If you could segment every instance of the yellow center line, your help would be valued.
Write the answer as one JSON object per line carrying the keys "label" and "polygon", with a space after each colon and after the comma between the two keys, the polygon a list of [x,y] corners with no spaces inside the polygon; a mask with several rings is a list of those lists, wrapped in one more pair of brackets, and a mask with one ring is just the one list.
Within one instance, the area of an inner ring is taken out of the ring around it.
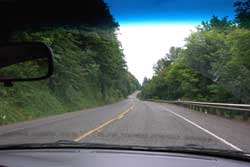
{"label": "yellow center line", "polygon": [[120,114],[114,118],[108,121],[93,129],[83,134],[75,139],[73,140],[77,142],[78,142],[91,135],[94,133],[101,131],[101,129],[102,129],[115,121],[119,120],[125,117],[129,112],[133,110],[134,106],[133,104],[132,106],[131,106],[125,111]]}

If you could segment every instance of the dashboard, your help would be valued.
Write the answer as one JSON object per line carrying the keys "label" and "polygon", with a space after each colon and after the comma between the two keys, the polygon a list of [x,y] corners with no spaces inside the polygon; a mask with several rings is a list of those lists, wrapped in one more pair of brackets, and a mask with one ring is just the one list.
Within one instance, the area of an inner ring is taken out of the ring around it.
{"label": "dashboard", "polygon": [[49,166],[58,167],[67,167],[71,166],[78,167],[108,167],[112,166],[121,167],[149,167],[153,166],[158,167],[183,167],[181,166],[190,167],[211,167],[215,166],[218,167],[222,166],[229,167],[249,167],[250,163],[246,162],[213,157],[194,155],[187,154],[167,153],[135,151],[99,150],[93,149],[94,150],[80,149],[44,149],[40,150],[39,149],[35,150],[4,150],[0,151],[0,167],[51,167]]}

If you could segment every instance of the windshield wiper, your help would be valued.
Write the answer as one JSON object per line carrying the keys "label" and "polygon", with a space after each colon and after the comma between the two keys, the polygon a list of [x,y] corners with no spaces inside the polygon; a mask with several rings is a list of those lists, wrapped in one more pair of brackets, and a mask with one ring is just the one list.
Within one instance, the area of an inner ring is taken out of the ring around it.
{"label": "windshield wiper", "polygon": [[146,146],[114,145],[107,144],[93,143],[82,143],[69,140],[59,140],[59,141],[51,143],[38,143],[26,144],[4,145],[0,145],[0,150],[13,150],[34,149],[106,149],[113,150],[146,151],[154,152],[175,153],[179,153],[190,154],[216,157],[234,159],[239,160],[250,161],[250,153],[246,153],[241,151],[226,150],[212,149],[201,147],[197,145],[176,146],[172,147],[160,147]]}

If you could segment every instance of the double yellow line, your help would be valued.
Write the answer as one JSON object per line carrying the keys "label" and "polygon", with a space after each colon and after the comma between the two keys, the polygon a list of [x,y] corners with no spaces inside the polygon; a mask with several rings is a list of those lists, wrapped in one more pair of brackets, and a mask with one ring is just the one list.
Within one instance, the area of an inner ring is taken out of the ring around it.
{"label": "double yellow line", "polygon": [[134,105],[131,106],[125,111],[118,115],[114,118],[108,121],[93,129],[83,134],[75,139],[73,140],[77,142],[78,142],[91,135],[97,132],[98,132],[102,131],[100,130],[107,126],[116,121],[124,118],[128,113],[134,109]]}

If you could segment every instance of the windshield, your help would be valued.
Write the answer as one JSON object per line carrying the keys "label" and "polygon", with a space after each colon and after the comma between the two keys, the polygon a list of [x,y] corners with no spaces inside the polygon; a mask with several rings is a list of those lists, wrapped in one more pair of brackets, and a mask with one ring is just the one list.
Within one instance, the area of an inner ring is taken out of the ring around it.
{"label": "windshield", "polygon": [[[17,82],[11,87],[0,86],[0,145],[32,143],[46,143],[66,140],[87,143],[159,147],[195,147],[199,148],[250,152],[250,4],[250,0],[210,0],[206,1],[194,0],[128,0],[124,1],[110,0],[90,0],[79,12],[85,12],[80,22],[66,16],[70,21],[65,24],[54,24],[54,16],[47,23],[37,16],[32,23],[32,16],[25,20],[25,17],[16,17],[24,20],[15,22],[14,17],[8,17],[12,30],[7,38],[5,33],[0,33],[2,43],[9,42],[42,42],[53,50],[54,74],[46,80],[29,82]],[[11,73],[19,73],[18,66]],[[31,74],[37,71],[27,70]]]}

